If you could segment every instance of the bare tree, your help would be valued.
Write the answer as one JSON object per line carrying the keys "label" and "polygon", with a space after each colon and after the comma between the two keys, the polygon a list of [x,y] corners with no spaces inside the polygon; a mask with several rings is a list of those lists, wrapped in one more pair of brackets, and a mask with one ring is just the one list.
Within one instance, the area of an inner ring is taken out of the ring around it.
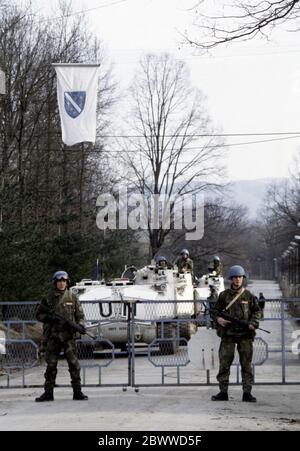
{"label": "bare tree", "polygon": [[[0,65],[5,69],[7,82],[7,93],[3,98],[1,107],[0,194],[1,222],[9,227],[11,222],[17,223],[20,228],[29,223],[34,223],[48,235],[59,233],[62,223],[64,229],[83,229],[83,217],[91,206],[89,200],[90,180],[95,181],[96,173],[102,178],[102,171],[99,156],[105,141],[98,139],[96,148],[77,146],[69,150],[61,144],[59,117],[57,108],[55,72],[51,66],[52,62],[78,62],[95,61],[103,63],[104,59],[101,43],[86,31],[86,25],[82,17],[69,18],[69,6],[61,2],[61,17],[52,19],[39,18],[34,14],[26,14],[23,10],[12,5],[0,11],[1,29],[0,52]],[[110,71],[101,63],[99,87],[98,132],[101,133],[108,125],[107,113],[114,98]]]}
{"label": "bare tree", "polygon": [[[68,266],[74,278],[84,276],[97,256],[108,248],[115,250],[119,273],[123,266],[118,255],[120,235],[102,237],[96,226],[95,209],[97,195],[104,189],[110,189],[112,175],[102,151],[105,144],[102,132],[108,128],[110,107],[114,99],[113,83],[105,62],[101,43],[90,34],[83,18],[77,15],[73,17],[65,3],[61,2],[61,10],[56,11],[55,17],[41,17],[28,6],[24,7],[16,6],[12,0],[0,9],[0,66],[6,73],[6,94],[1,97],[0,114],[0,275],[1,280],[0,297],[15,298],[19,296],[34,296],[42,289],[41,281],[49,277],[49,272],[58,267]],[[62,145],[57,100],[55,72],[51,66],[52,62],[101,62],[99,82],[98,125],[99,136],[95,146],[84,144],[68,148]]]}
{"label": "bare tree", "polygon": [[[286,264],[282,259],[282,256],[290,246],[291,241],[295,241],[294,236],[299,235],[300,207],[300,161],[298,155],[295,159],[292,170],[288,179],[278,182],[270,184],[264,203],[259,215],[261,219],[257,224],[256,231],[256,235],[259,240],[258,246],[252,248],[252,257],[253,263],[258,256],[264,263],[265,268],[269,273],[274,275],[274,259]],[[294,250],[289,249],[288,253],[290,257],[295,254]],[[286,289],[285,284],[282,288]]]}
{"label": "bare tree", "polygon": [[272,220],[276,226],[281,232],[278,236],[279,241],[284,241],[289,239],[288,236],[294,232],[300,219],[300,152],[299,150],[294,159],[290,172],[290,177],[280,182],[270,184],[265,201],[266,207],[262,213],[263,218]]}
{"label": "bare tree", "polygon": [[[249,1],[237,0],[233,1],[229,4],[219,1],[213,3],[203,0],[196,3],[191,9],[195,15],[193,27],[195,31],[185,32],[185,40],[190,44],[204,50],[208,50],[220,45],[239,40],[250,40],[257,36],[267,37],[275,26],[281,25],[287,21],[295,25],[295,31],[299,29],[300,7],[299,0],[279,0],[275,1],[259,0],[253,0]],[[211,14],[207,13],[207,10],[212,10]]]}
{"label": "bare tree", "polygon": [[[249,237],[249,224],[247,216],[247,209],[241,205],[228,203],[224,196],[213,199],[207,201],[205,205],[205,229],[203,239],[195,244],[192,249],[193,257],[195,261],[195,268],[198,269],[198,273],[206,273],[209,265],[214,255],[219,255],[223,262],[225,273],[229,265],[240,263],[248,266],[247,252],[245,246]],[[183,244],[188,246],[188,242]]]}
{"label": "bare tree", "polygon": [[[133,108],[129,116],[128,127],[130,138],[124,144],[124,151],[121,158],[129,170],[128,175],[128,183],[140,193],[146,196],[165,196],[161,217],[165,218],[170,208],[171,214],[174,209],[174,203],[169,203],[171,198],[177,199],[185,194],[197,193],[210,189],[216,188],[222,179],[223,171],[220,161],[223,151],[221,144],[214,136],[213,129],[204,106],[203,97],[200,92],[192,87],[185,63],[173,59],[167,54],[161,55],[147,55],[142,59],[133,84],[130,90]],[[163,219],[159,227],[153,228],[153,219],[149,214],[147,227],[152,257],[162,245],[166,236],[170,233],[170,228],[164,227]]]}

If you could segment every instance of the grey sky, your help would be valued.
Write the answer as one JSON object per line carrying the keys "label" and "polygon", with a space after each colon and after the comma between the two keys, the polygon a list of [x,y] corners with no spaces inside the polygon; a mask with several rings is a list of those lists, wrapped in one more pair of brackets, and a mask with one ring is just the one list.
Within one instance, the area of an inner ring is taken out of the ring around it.
{"label": "grey sky", "polygon": [[[258,40],[218,48],[211,56],[198,56],[190,47],[181,45],[179,30],[183,31],[190,26],[192,18],[185,8],[194,4],[196,0],[129,0],[121,2],[114,0],[72,0],[73,10],[92,9],[86,13],[92,30],[100,37],[107,48],[108,57],[114,65],[114,73],[122,88],[126,88],[132,77],[139,58],[143,53],[168,51],[176,57],[185,60],[189,67],[193,84],[202,90],[206,96],[208,110],[215,126],[223,133],[255,133],[300,131],[300,33],[288,33],[281,29],[274,30],[272,41]],[[232,146],[228,153],[228,174],[231,179],[249,179],[286,176],[294,154],[300,144],[300,137],[267,143]],[[276,136],[240,136],[227,138],[227,144],[243,143],[280,137]],[[42,0],[33,0],[40,12],[47,11],[49,7]],[[56,4],[56,0],[51,0],[51,8]]]}

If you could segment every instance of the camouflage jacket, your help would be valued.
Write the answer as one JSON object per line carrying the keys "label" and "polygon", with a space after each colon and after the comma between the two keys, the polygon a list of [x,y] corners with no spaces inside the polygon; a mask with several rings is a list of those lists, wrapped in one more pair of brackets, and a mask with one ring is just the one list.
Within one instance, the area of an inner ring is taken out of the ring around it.
{"label": "camouflage jacket", "polygon": [[[259,326],[260,315],[260,309],[256,298],[249,290],[245,289],[243,293],[236,301],[226,312],[230,315],[238,319],[249,321],[255,328]],[[249,336],[249,338],[254,336],[256,332],[231,324],[225,327],[220,326],[216,322],[217,332],[220,337],[229,336]],[[224,311],[225,308],[237,294],[239,292],[230,288],[220,293],[214,308],[213,316],[215,320],[220,312]]]}
{"label": "camouflage jacket", "polygon": [[185,259],[181,257],[180,257],[176,260],[175,264],[177,265],[178,269],[179,273],[180,272],[184,270],[191,271],[189,272],[193,273],[193,260],[189,258]]}
{"label": "camouflage jacket", "polygon": [[47,307],[52,311],[71,321],[84,325],[84,315],[82,307],[76,295],[72,293],[67,289],[63,292],[61,292],[54,290],[48,295],[43,297],[40,304],[37,309],[36,316],[37,320],[44,323],[44,332],[45,338],[56,337],[64,341],[71,339],[77,336],[74,332],[70,331],[68,327],[63,328],[62,325],[55,323],[54,324],[49,322],[49,313],[45,313],[43,306]]}
{"label": "camouflage jacket", "polygon": [[222,263],[211,263],[209,267],[208,268],[209,271],[214,271],[216,272],[216,276],[220,276],[222,273],[223,266]]}

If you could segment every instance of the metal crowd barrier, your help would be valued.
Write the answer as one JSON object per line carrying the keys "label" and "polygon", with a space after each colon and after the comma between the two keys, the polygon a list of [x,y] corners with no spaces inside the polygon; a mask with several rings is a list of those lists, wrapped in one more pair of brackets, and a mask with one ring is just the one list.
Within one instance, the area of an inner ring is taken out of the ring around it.
{"label": "metal crowd barrier", "polygon": [[[131,300],[119,301],[104,300],[82,302],[86,320],[86,326],[95,338],[83,336],[77,342],[77,350],[82,370],[82,380],[84,386],[121,386],[125,390],[129,387],[157,386],[168,385],[214,385],[218,367],[217,345],[207,352],[211,361],[210,368],[195,368],[189,357],[189,341],[205,324],[206,317],[201,301],[147,301]],[[36,321],[35,313],[38,302],[0,302],[0,388],[13,387],[33,387],[42,386],[45,363],[42,357],[42,324]],[[256,384],[300,384],[299,359],[300,343],[300,299],[267,299],[265,303],[265,314],[261,326],[268,329],[268,325],[273,333],[269,336],[257,335],[254,344],[253,366]],[[60,361],[58,385],[64,386],[69,384],[66,362],[62,354]],[[240,370],[237,354],[233,363],[236,367],[236,375],[232,383],[240,384]],[[205,345],[200,343],[199,354],[207,356]],[[279,377],[274,379],[275,369]],[[261,369],[266,369],[266,377]]]}

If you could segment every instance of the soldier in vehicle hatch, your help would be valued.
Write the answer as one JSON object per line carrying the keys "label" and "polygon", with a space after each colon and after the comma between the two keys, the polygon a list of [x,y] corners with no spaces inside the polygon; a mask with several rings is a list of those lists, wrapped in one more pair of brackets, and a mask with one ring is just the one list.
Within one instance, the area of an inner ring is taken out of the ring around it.
{"label": "soldier in vehicle hatch", "polygon": [[177,258],[174,264],[178,267],[178,271],[179,273],[190,272],[192,275],[193,273],[193,261],[190,257],[189,259],[189,251],[186,249],[182,249],[181,254],[180,252],[180,257]]}
{"label": "soldier in vehicle hatch", "polygon": [[219,256],[214,256],[212,264],[211,263],[208,269],[211,272],[215,272],[216,277],[217,276],[221,276],[222,274],[222,269],[223,267],[220,259]]}

